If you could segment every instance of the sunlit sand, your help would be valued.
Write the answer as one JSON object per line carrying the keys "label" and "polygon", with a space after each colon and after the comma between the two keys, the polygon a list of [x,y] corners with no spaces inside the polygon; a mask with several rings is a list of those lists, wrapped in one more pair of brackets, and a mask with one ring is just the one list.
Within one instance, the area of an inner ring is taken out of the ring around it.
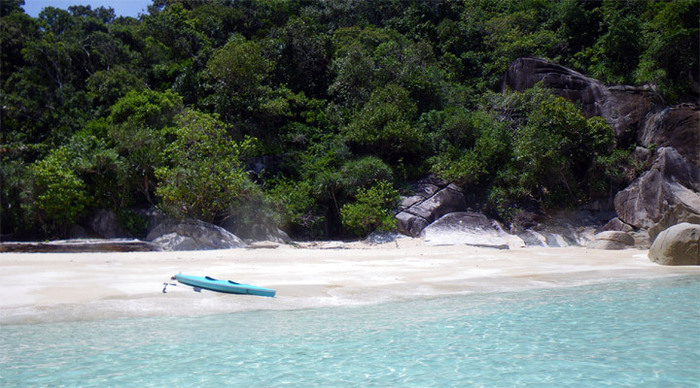
{"label": "sunlit sand", "polygon": [[[144,317],[163,317],[212,314],[265,309],[295,309],[388,302],[445,295],[516,291],[539,288],[567,287],[602,282],[700,273],[700,266],[666,267],[649,262],[646,250],[632,249],[619,251],[591,250],[580,247],[558,248],[529,248],[502,250],[464,246],[427,246],[419,239],[405,239],[378,245],[334,242],[304,243],[297,246],[268,244],[259,249],[131,253],[0,253],[0,323],[5,324]],[[277,289],[277,297],[271,298],[225,294],[204,290],[198,292],[169,278],[179,272],[195,275],[207,275]]]}

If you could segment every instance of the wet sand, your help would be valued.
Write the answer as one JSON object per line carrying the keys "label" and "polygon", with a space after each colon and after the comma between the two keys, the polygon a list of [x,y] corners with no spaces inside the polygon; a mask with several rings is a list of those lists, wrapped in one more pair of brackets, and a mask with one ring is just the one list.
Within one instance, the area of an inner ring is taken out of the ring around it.
{"label": "wet sand", "polygon": [[[191,316],[266,309],[296,309],[389,302],[445,295],[516,291],[543,288],[567,287],[627,279],[639,279],[700,273],[699,266],[667,267],[649,262],[646,250],[631,249],[619,251],[591,250],[579,247],[561,248],[529,248],[502,250],[464,246],[427,246],[417,239],[400,239],[395,242],[379,245],[328,242],[295,246],[262,245],[263,248],[207,251],[104,253],[0,253],[0,324],[12,324],[145,317]],[[277,296],[273,298],[225,294],[204,290],[198,292],[169,278],[176,273],[215,277],[277,289]]]}

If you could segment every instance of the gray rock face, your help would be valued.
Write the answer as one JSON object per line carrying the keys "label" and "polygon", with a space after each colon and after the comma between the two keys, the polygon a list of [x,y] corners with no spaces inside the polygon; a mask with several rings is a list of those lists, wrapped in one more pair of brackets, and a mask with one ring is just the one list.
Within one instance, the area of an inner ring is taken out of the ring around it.
{"label": "gray rock face", "polygon": [[700,265],[700,224],[681,223],[670,228],[660,233],[650,248],[648,255],[651,261],[664,265]]}
{"label": "gray rock face", "polygon": [[168,219],[155,226],[148,234],[146,239],[165,250],[199,250],[222,249],[241,248],[245,246],[242,240],[231,233],[220,227],[197,220],[193,220],[177,221]]}
{"label": "gray rock face", "polygon": [[409,236],[415,237],[419,236],[422,230],[429,225],[426,219],[415,215],[405,211],[400,211],[396,216],[398,228],[400,232],[405,234]]}
{"label": "gray rock face", "polygon": [[666,213],[676,205],[680,205],[680,208],[690,209],[700,214],[700,170],[684,158],[673,148],[664,147],[658,150],[657,157],[651,169],[625,189],[617,194],[614,201],[616,210],[619,220],[638,229],[649,229],[659,222]]}
{"label": "gray rock face", "polygon": [[399,211],[396,216],[398,223],[398,228],[400,232],[415,237],[419,236],[423,229],[437,219],[446,214],[453,212],[466,210],[466,202],[462,191],[455,185],[450,183],[446,183],[434,178],[427,178],[420,181],[414,185],[414,195],[402,199]]}
{"label": "gray rock face", "polygon": [[585,246],[593,239],[594,231],[594,227],[577,227],[573,226],[567,227],[554,227],[541,225],[536,228],[518,232],[517,236],[524,242],[525,246],[532,247],[558,247],[581,246]]}
{"label": "gray rock face", "polygon": [[614,213],[608,209],[608,204],[593,204],[574,210],[561,211],[533,227],[525,230],[515,230],[515,233],[525,242],[526,246],[560,247],[577,246],[587,246],[594,238],[596,232]]}
{"label": "gray rock face", "polygon": [[247,241],[265,241],[283,244],[292,240],[285,232],[273,225],[258,224],[251,227],[241,228],[237,225],[234,218],[228,218],[221,222],[220,226],[231,233],[232,233]]}
{"label": "gray rock face", "polygon": [[525,246],[530,247],[543,247],[547,246],[547,242],[548,240],[546,236],[536,231],[528,229],[528,230],[521,231],[517,233],[518,237],[523,240]]}
{"label": "gray rock face", "polygon": [[615,135],[619,143],[628,144],[634,142],[634,136],[644,124],[648,114],[653,108],[653,101],[654,91],[650,86],[646,85],[639,86],[621,85],[607,87],[607,93],[604,99],[600,104],[601,108],[600,115],[613,127]]}
{"label": "gray rock face", "polygon": [[605,85],[595,79],[587,77],[582,74],[562,66],[538,58],[528,57],[515,59],[504,75],[503,88],[521,92],[534,86],[539,82],[543,82],[544,86],[551,90],[556,94],[569,100],[581,103],[585,116],[589,117],[602,115],[602,104],[606,97],[607,91]]}
{"label": "gray rock face", "polygon": [[617,250],[635,247],[635,239],[630,235],[624,232],[614,231],[605,231],[595,235],[594,239],[588,244],[588,248],[595,249]]}
{"label": "gray rock face", "polygon": [[651,150],[647,148],[639,146],[636,146],[634,150],[631,152],[630,157],[633,162],[638,165],[643,167],[645,169],[649,168],[652,160],[653,154]]}
{"label": "gray rock face", "polygon": [[454,212],[445,215],[425,228],[422,233],[425,243],[429,245],[465,245],[503,249],[508,249],[512,246],[522,247],[526,244],[519,238],[504,232],[500,225],[489,219],[481,213],[471,212]]}
{"label": "gray rock face", "polygon": [[674,225],[685,222],[693,224],[700,224],[700,214],[698,213],[700,209],[690,209],[683,204],[677,204],[670,207],[664,214],[657,224],[650,228],[648,232],[650,240],[654,241],[658,235],[658,234]]}
{"label": "gray rock face", "polygon": [[677,150],[683,157],[696,166],[700,166],[700,108],[696,105],[688,104],[678,105],[679,106],[668,107],[659,112],[649,116],[645,123],[637,135],[637,144],[641,145],[648,148],[653,145],[660,147],[671,147]]}
{"label": "gray rock face", "polygon": [[581,104],[584,115],[588,118],[595,116],[601,116],[612,126],[618,139],[634,134],[642,125],[652,105],[652,89],[648,86],[614,86],[608,87],[599,81],[567,68],[539,58],[526,57],[515,60],[506,72],[502,88],[518,91],[523,91],[532,87],[537,83],[541,82],[556,95]]}
{"label": "gray rock face", "polygon": [[628,224],[627,224],[623,222],[617,217],[611,219],[603,228],[604,231],[613,231],[630,232],[634,231],[634,228]]}

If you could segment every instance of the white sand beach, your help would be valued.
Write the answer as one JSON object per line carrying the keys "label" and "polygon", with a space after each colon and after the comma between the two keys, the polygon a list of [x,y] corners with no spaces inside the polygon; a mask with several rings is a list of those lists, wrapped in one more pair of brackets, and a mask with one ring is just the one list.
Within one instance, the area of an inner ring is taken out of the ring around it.
{"label": "white sand beach", "polygon": [[[649,261],[646,250],[633,249],[618,251],[595,250],[578,247],[562,248],[529,248],[502,250],[464,246],[427,246],[417,239],[400,239],[394,242],[380,245],[332,242],[274,246],[265,248],[204,251],[106,253],[0,253],[0,324],[11,324],[142,317],[163,317],[213,314],[264,309],[294,309],[378,303],[444,295],[510,291],[574,286],[626,279],[638,279],[700,273],[700,266],[662,267]],[[277,289],[277,296],[272,298],[225,294],[207,291],[196,292],[191,288],[169,278],[176,273],[215,277]]]}

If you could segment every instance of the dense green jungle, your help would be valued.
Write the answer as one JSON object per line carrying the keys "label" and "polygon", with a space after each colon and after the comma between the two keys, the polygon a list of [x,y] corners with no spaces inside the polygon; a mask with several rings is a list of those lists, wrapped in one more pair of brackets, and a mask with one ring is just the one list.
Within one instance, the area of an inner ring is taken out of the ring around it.
{"label": "dense green jungle", "polygon": [[300,239],[344,238],[397,228],[393,213],[401,196],[410,192],[410,183],[431,174],[460,186],[479,210],[507,223],[523,208],[546,212],[572,207],[613,194],[634,179],[638,170],[628,156],[635,144],[618,144],[610,126],[601,117],[584,118],[580,107],[539,86],[520,93],[501,89],[503,74],[515,59],[525,56],[544,58],[610,84],[653,85],[657,99],[665,105],[698,100],[691,87],[698,81],[699,1],[483,0],[443,1],[399,0],[279,0],[155,0],[139,18],[117,17],[112,9],[74,6],[65,10],[47,7],[34,19],[23,11],[24,0],[0,0],[1,84],[1,192],[0,235],[4,239],[44,239],[66,237],[69,225],[79,223],[95,209],[111,209],[136,237],[146,229],[137,210],[156,208],[173,218],[194,218],[216,224],[231,219],[240,231],[255,225],[273,225]]}

